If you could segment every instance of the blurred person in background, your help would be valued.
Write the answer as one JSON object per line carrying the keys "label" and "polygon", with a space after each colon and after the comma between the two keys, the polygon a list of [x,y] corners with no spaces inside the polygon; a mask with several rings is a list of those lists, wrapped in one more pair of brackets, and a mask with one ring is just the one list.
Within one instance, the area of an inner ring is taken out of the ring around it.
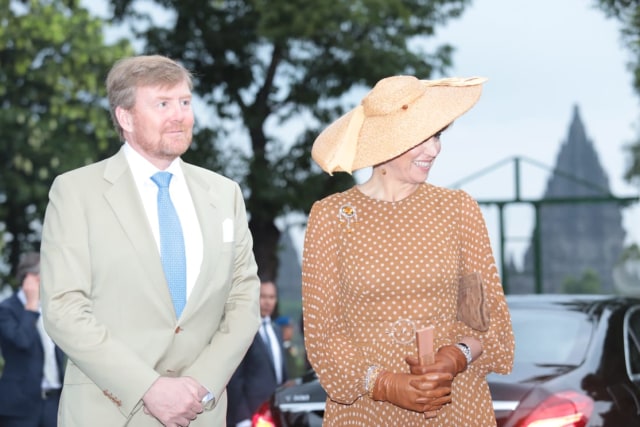
{"label": "blurred person in background", "polygon": [[304,357],[297,341],[296,330],[297,330],[292,321],[288,316],[280,316],[275,319],[275,323],[281,328],[283,345],[288,375],[291,378],[299,377],[305,373],[304,366]]}
{"label": "blurred person in background", "polygon": [[19,287],[15,293],[0,304],[0,347],[5,364],[0,380],[0,427],[57,427],[57,415],[64,371],[64,357],[62,352],[44,331],[40,311],[40,257],[38,252],[28,252],[21,255],[16,276]]}
{"label": "blurred person in background", "polygon": [[260,291],[260,313],[262,320],[261,326],[244,358],[228,384],[228,404],[227,427],[250,427],[252,415],[256,412],[260,405],[269,399],[277,387],[285,382],[288,376],[286,362],[286,354],[283,345],[283,337],[281,327],[273,321],[272,316],[275,311],[277,303],[277,287],[273,281],[266,280],[261,282]]}

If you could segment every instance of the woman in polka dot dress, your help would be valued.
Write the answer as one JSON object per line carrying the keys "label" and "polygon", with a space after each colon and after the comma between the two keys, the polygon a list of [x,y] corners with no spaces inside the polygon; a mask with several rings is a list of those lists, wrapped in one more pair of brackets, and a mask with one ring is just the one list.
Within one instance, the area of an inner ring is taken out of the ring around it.
{"label": "woman in polka dot dress", "polygon": [[[486,378],[488,372],[509,373],[512,367],[514,343],[510,318],[482,214],[477,203],[465,191],[440,188],[425,182],[440,148],[440,133],[477,102],[485,78],[420,80],[410,76],[395,76],[381,80],[355,109],[341,117],[318,136],[312,151],[313,158],[327,173],[373,167],[369,181],[315,203],[310,214],[303,251],[303,304],[305,343],[308,357],[328,395],[324,418],[325,426],[424,426],[483,427],[496,425]],[[481,275],[485,309],[490,319],[488,327],[482,328],[457,320],[458,285],[462,276],[474,272]],[[432,326],[435,362],[422,365],[417,357],[415,331]]]}

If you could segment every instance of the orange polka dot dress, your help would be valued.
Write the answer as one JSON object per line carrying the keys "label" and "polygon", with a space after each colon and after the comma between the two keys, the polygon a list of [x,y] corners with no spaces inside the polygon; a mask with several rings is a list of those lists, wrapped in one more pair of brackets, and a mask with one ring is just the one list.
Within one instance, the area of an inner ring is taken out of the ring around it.
{"label": "orange polka dot dress", "polygon": [[[514,343],[510,318],[482,214],[478,204],[464,191],[441,188],[425,183],[407,198],[394,203],[369,198],[355,187],[342,193],[335,194],[315,203],[309,217],[303,252],[303,304],[305,344],[309,360],[328,395],[323,426],[422,426],[487,427],[496,425],[490,394],[485,377],[488,372],[509,373],[512,367]],[[441,409],[435,419],[425,419],[423,414],[400,408],[390,403],[374,401],[368,397],[365,388],[365,376],[372,365],[393,372],[410,372],[404,357],[416,353],[415,330],[433,325],[435,348],[457,342],[462,336],[475,336],[483,342],[484,353],[453,380],[452,402]],[[492,323],[486,332],[477,331],[456,320],[457,282],[464,273],[479,271],[483,280]]]}

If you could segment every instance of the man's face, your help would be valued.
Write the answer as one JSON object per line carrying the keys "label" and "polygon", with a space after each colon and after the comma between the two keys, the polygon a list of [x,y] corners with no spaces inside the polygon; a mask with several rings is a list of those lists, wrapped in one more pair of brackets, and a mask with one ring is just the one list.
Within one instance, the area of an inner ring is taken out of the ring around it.
{"label": "man's face", "polygon": [[117,112],[120,125],[123,129],[125,138],[134,149],[158,168],[164,169],[175,159],[183,154],[189,147],[192,141],[192,133],[195,120],[191,104],[192,95],[187,83],[183,82],[172,87],[154,86],[136,88],[136,101],[134,107],[129,110],[119,108]]}
{"label": "man's face", "polygon": [[275,284],[272,282],[262,282],[260,289],[260,307],[261,317],[271,316],[275,308],[277,301],[277,292]]}

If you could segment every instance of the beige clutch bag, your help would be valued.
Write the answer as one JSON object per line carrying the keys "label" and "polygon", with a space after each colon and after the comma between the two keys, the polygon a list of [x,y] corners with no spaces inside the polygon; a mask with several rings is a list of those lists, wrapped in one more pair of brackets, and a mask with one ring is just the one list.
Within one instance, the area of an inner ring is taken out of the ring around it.
{"label": "beige clutch bag", "polygon": [[462,277],[460,281],[458,290],[457,313],[457,320],[461,321],[472,328],[483,332],[487,330],[489,326],[490,318],[489,313],[485,299],[482,283],[482,279],[479,273],[475,272]]}

